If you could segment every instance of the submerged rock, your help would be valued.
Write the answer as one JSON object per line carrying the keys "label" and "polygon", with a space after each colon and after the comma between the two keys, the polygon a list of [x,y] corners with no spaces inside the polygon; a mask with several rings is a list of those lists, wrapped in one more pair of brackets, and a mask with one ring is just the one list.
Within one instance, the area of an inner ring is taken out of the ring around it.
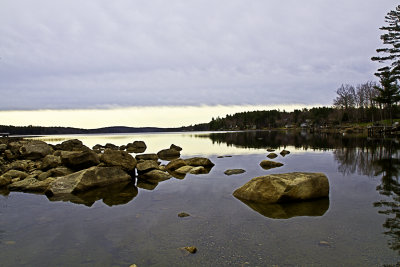
{"label": "submerged rock", "polygon": [[266,203],[275,203],[282,202],[301,201],[325,197],[329,197],[329,181],[325,174],[321,173],[312,173],[292,172],[294,173],[273,174],[254,178],[241,187],[234,191],[233,195],[238,198],[243,200]]}
{"label": "submerged rock", "polygon": [[188,217],[191,215],[185,212],[182,212],[178,214],[178,217],[182,218],[184,217]]}
{"label": "submerged rock", "polygon": [[268,170],[269,169],[283,166],[283,164],[278,162],[266,160],[263,160],[260,164],[260,166],[264,169]]}
{"label": "submerged rock", "polygon": [[229,169],[225,171],[224,174],[229,176],[230,175],[241,174],[247,171],[244,170],[242,169]]}

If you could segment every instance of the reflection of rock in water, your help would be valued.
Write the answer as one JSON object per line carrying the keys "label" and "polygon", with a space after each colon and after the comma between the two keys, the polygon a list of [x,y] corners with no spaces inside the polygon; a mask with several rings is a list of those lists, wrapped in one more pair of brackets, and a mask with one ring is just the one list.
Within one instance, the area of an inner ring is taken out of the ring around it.
{"label": "reflection of rock in water", "polygon": [[111,185],[106,187],[95,189],[81,193],[60,195],[56,197],[49,197],[49,201],[68,201],[77,204],[82,204],[90,207],[97,201],[102,199],[105,204],[109,206],[126,204],[135,198],[138,193],[138,188],[131,182],[126,183],[120,183]]}
{"label": "reflection of rock in water", "polygon": [[329,208],[329,198],[322,198],[317,200],[291,203],[285,203],[267,204],[263,203],[253,202],[242,200],[241,201],[254,210],[264,216],[275,219],[288,219],[293,217],[304,216],[320,216],[324,215]]}

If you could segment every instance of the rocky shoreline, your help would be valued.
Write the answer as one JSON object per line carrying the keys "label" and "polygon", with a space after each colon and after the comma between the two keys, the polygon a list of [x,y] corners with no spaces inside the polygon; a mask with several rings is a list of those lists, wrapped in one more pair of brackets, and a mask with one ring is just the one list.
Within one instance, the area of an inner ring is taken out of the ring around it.
{"label": "rocky shoreline", "polygon": [[[92,149],[86,146],[79,140],[75,139],[66,141],[56,145],[48,144],[42,141],[17,138],[0,138],[0,189],[4,193],[11,191],[16,191],[41,194],[45,194],[50,200],[62,200],[80,203],[79,195],[93,195],[93,203],[98,195],[110,188],[117,188],[122,191],[129,185],[136,184],[140,187],[151,190],[155,188],[159,182],[175,177],[181,179],[188,173],[193,174],[203,174],[208,173],[214,165],[209,159],[200,157],[181,159],[180,154],[181,148],[173,144],[168,148],[162,150],[155,154],[138,154],[145,152],[148,146],[142,141],[137,141],[121,146],[117,146],[113,144],[95,145]],[[130,186],[130,200],[138,193],[134,186]],[[159,160],[168,161],[165,166]]]}

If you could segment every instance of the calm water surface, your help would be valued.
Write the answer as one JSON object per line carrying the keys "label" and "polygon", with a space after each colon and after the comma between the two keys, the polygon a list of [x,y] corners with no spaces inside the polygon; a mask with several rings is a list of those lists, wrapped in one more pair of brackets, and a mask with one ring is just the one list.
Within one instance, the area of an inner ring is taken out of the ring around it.
{"label": "calm water surface", "polygon": [[[45,137],[40,139],[55,144],[70,138],[78,138],[89,146],[110,143],[121,145],[137,140],[145,140],[148,154],[168,147],[173,143],[182,147],[182,158],[197,156],[208,156],[216,165],[209,174],[173,178],[152,186],[142,183],[123,185],[79,196],[71,202],[49,201],[46,196],[13,192],[0,194],[0,266],[128,266],[132,264],[139,266],[351,266],[387,266],[400,264],[400,186],[398,180],[400,175],[399,144],[397,140],[375,140],[359,137],[310,135],[305,133],[260,132],[143,134],[132,135]],[[234,190],[256,176],[293,171],[322,172],[328,176],[331,190],[329,200],[310,202],[304,204],[261,206],[245,204],[231,195]],[[292,152],[284,157],[280,156],[274,160],[284,163],[283,167],[264,171],[258,164],[267,156],[266,148],[275,148],[278,152],[284,148]],[[223,172],[231,168],[244,168],[246,172],[239,175],[226,176]],[[199,252],[189,255],[178,248],[186,246],[196,246]],[[181,212],[190,213],[190,217],[180,218],[176,215]]]}

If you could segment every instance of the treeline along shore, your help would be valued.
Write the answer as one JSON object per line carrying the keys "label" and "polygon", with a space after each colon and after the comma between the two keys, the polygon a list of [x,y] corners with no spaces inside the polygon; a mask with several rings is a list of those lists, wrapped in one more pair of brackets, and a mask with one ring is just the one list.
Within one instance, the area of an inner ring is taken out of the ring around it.
{"label": "treeline along shore", "polygon": [[[315,107],[310,109],[304,108],[300,110],[297,109],[293,111],[269,110],[253,111],[236,113],[232,115],[228,115],[222,118],[218,117],[214,118],[208,123],[172,128],[146,127],[133,127],[117,126],[92,129],[87,129],[67,127],[18,126],[4,125],[0,125],[0,133],[7,133],[10,135],[51,135],[74,134],[97,134],[120,133],[161,132],[205,131],[232,130],[262,130],[296,128],[323,129],[331,129],[338,132],[349,128],[363,130],[372,125],[387,124],[393,124],[382,115],[382,111],[373,107],[369,108],[350,108],[344,109],[333,107]],[[394,106],[393,111],[393,117],[394,121],[399,121],[398,110],[398,106]],[[381,118],[375,120],[374,118]]]}

